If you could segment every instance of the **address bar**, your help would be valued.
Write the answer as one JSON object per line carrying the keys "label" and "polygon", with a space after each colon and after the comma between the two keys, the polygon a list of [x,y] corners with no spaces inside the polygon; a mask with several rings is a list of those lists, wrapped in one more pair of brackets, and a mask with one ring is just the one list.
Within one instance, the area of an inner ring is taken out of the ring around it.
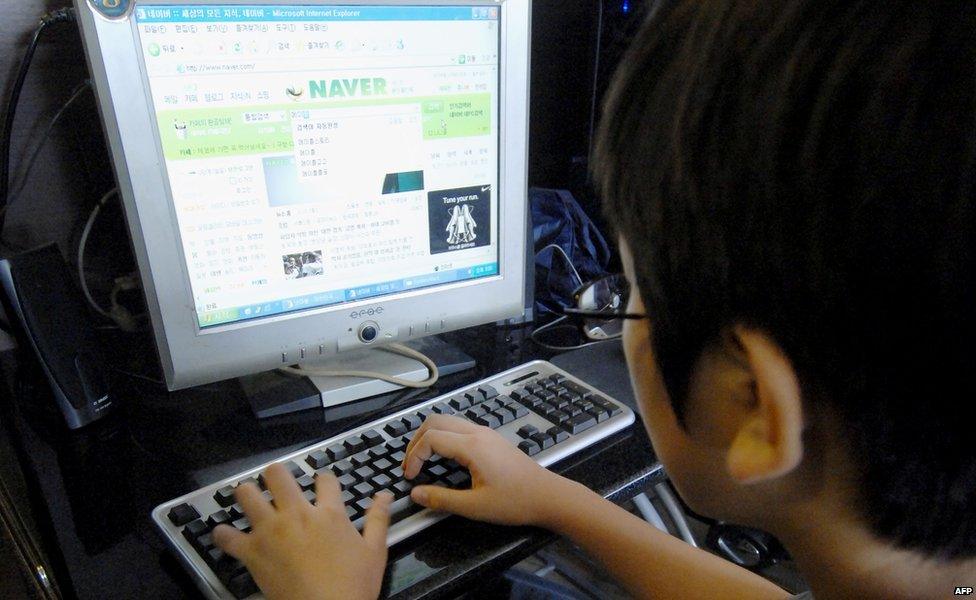
{"label": "address bar", "polygon": [[454,67],[465,68],[498,66],[490,63],[480,63],[458,64],[452,61],[454,57],[443,55],[429,55],[412,57],[398,57],[396,65],[391,65],[388,57],[297,57],[293,59],[281,60],[276,59],[256,61],[239,60],[217,61],[171,61],[155,63],[149,73],[153,76],[175,76],[189,74],[212,74],[306,72],[318,69],[327,69],[331,71],[350,71],[379,68],[383,69],[414,68],[437,68]]}

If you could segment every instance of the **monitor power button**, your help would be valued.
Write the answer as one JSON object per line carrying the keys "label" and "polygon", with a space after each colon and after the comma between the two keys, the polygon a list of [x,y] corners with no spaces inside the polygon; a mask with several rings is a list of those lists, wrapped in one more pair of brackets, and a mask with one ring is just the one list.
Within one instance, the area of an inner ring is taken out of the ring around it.
{"label": "monitor power button", "polygon": [[359,340],[368,344],[376,340],[378,336],[378,324],[371,322],[362,324],[359,329]]}

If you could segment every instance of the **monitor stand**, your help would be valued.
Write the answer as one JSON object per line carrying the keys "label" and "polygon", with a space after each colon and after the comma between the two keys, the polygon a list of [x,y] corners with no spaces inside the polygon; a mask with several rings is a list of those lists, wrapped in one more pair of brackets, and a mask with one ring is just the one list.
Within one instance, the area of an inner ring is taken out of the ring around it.
{"label": "monitor stand", "polygon": [[[266,418],[314,408],[334,406],[398,390],[403,387],[379,380],[350,377],[299,377],[273,371],[238,378],[256,418]],[[414,381],[421,381],[429,377],[428,368],[416,360],[379,349],[366,349],[332,356],[327,362],[314,366],[334,371],[354,370],[379,372]],[[475,367],[475,360],[457,348],[435,336],[405,343],[405,345],[426,355],[437,365],[441,377],[460,372]]]}

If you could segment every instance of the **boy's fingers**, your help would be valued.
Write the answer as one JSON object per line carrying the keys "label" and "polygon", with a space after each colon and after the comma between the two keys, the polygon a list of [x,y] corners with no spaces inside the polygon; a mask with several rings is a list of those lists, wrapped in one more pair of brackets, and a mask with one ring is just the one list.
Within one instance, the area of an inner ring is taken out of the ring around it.
{"label": "boy's fingers", "polygon": [[316,475],[315,480],[316,505],[320,507],[328,506],[337,510],[344,511],[344,507],[341,498],[341,490],[337,479],[331,471],[326,470]]}
{"label": "boy's fingers", "polygon": [[404,452],[408,455],[410,451],[415,445],[419,438],[428,430],[439,430],[448,431],[456,433],[473,433],[479,426],[464,419],[456,417],[437,414],[433,414],[426,419],[408,444]]}
{"label": "boy's fingers", "polygon": [[275,507],[286,510],[302,506],[307,503],[302,495],[301,490],[292,474],[280,462],[269,466],[264,472],[268,490],[270,491],[274,499]]}
{"label": "boy's fingers", "polygon": [[470,434],[463,434],[434,429],[430,429],[415,439],[416,443],[410,452],[406,454],[403,464],[404,475],[409,479],[416,477],[424,463],[432,454],[436,453],[449,459],[453,459],[463,466],[469,466],[469,457],[468,453],[470,446],[467,442],[471,439]]}
{"label": "boy's fingers", "polygon": [[362,535],[367,544],[375,550],[386,550],[387,532],[390,518],[389,507],[392,501],[392,495],[388,492],[380,492],[373,497],[373,503],[367,510],[364,521]]}
{"label": "boy's fingers", "polygon": [[423,485],[415,487],[411,490],[411,499],[418,504],[433,510],[449,512],[473,517],[475,501],[474,493],[470,490],[459,490],[446,488],[439,486]]}
{"label": "boy's fingers", "polygon": [[273,516],[274,510],[270,503],[263,497],[260,490],[254,483],[249,482],[238,486],[235,491],[235,497],[238,503],[240,503],[252,526],[256,526],[265,519]]}
{"label": "boy's fingers", "polygon": [[221,524],[214,529],[212,534],[214,542],[217,546],[227,554],[237,559],[244,561],[244,557],[248,554],[250,540],[248,535],[226,524]]}

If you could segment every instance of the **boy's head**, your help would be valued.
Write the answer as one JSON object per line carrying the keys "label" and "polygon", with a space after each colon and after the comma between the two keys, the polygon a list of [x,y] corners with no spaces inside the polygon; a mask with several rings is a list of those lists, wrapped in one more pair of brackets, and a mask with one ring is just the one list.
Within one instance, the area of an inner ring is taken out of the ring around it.
{"label": "boy's head", "polygon": [[608,215],[619,233],[635,293],[649,319],[627,329],[628,354],[649,428],[661,458],[691,506],[724,518],[761,521],[751,503],[776,511],[763,498],[785,506],[827,496],[850,503],[852,513],[877,538],[927,555],[976,557],[976,424],[964,417],[976,403],[976,6],[968,2],[816,0],[764,1],[661,1],[624,59],[607,100],[595,164]]}

